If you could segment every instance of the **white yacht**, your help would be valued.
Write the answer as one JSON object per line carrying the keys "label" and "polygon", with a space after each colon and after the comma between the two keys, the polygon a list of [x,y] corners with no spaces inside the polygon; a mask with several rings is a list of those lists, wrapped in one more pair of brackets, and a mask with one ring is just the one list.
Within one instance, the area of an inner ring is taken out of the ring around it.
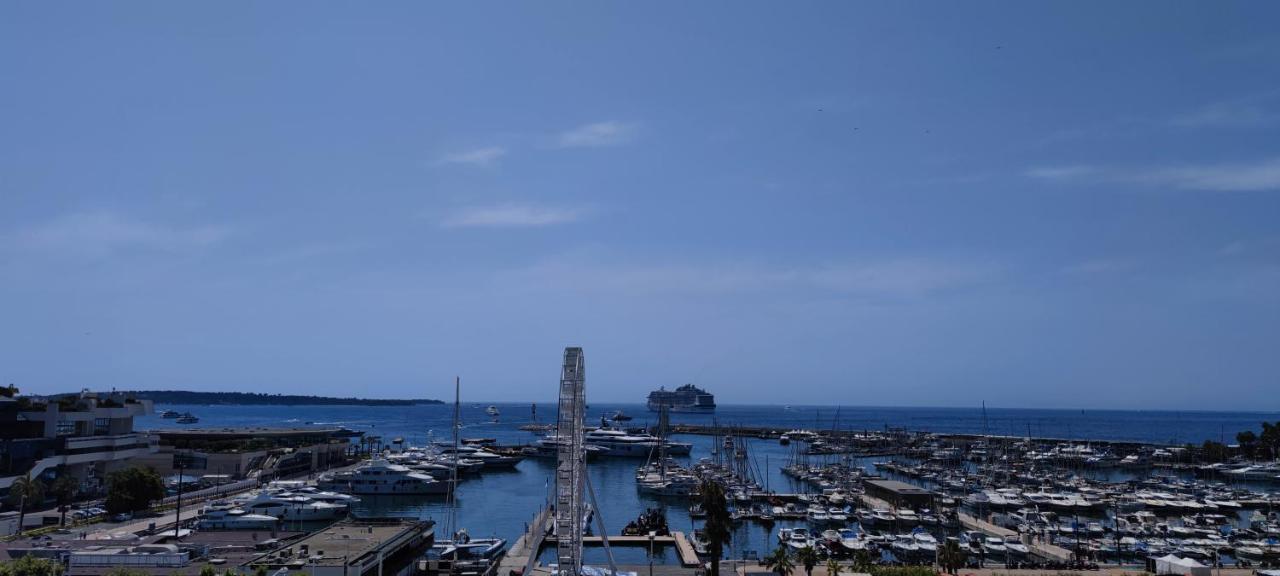
{"label": "white yacht", "polygon": [[[639,457],[646,458],[656,454],[663,441],[658,438],[648,434],[632,434],[625,431],[609,428],[598,428],[585,432],[584,443],[604,449],[603,456],[631,457]],[[691,450],[691,444],[667,441],[665,445],[665,450],[668,455],[688,455]]]}
{"label": "white yacht", "polygon": [[482,462],[485,469],[513,468],[524,459],[520,456],[506,456],[491,452],[480,447],[463,445],[458,447],[448,446],[441,446],[437,448],[441,456],[436,462],[450,462],[455,452],[460,462],[469,460]]}
{"label": "white yacht", "polygon": [[359,495],[443,495],[449,492],[451,483],[437,480],[428,475],[412,471],[404,466],[391,464],[385,460],[374,460],[353,470],[323,476],[318,484],[321,489],[336,490]]}
{"label": "white yacht", "polygon": [[335,520],[346,516],[348,508],[346,504],[339,504],[318,501],[301,494],[287,493],[274,493],[270,491],[261,491],[251,498],[239,502],[240,507],[250,513],[271,516],[287,521],[316,521]]}
{"label": "white yacht", "polygon": [[498,408],[494,405],[491,405],[486,408],[485,412],[490,416],[495,418],[499,416],[500,412]]}
{"label": "white yacht", "polygon": [[231,503],[215,503],[204,508],[200,513],[197,525],[199,529],[214,530],[269,530],[276,526],[279,521],[276,517],[263,514],[251,514]]}

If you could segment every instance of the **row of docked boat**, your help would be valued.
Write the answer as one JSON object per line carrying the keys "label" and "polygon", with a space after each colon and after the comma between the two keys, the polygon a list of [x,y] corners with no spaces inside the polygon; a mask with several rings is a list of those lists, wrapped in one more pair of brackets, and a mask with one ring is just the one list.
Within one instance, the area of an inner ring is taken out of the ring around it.
{"label": "row of docked boat", "polygon": [[352,503],[359,499],[348,494],[323,490],[300,482],[274,482],[259,490],[245,495],[211,503],[202,510],[196,525],[202,529],[234,530],[238,529],[257,530],[272,529],[281,523],[298,522],[330,522],[346,517]]}

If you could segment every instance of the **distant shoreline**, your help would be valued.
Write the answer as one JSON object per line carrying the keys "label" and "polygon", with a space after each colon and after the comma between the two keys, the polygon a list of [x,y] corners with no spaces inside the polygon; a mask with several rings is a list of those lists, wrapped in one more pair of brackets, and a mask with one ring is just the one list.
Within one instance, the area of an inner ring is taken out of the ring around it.
{"label": "distant shoreline", "polygon": [[192,405],[199,404],[212,405],[337,405],[360,406],[405,406],[443,404],[442,400],[430,399],[373,399],[349,397],[343,398],[316,396],[234,392],[155,391],[125,391],[138,399],[145,399],[157,404]]}

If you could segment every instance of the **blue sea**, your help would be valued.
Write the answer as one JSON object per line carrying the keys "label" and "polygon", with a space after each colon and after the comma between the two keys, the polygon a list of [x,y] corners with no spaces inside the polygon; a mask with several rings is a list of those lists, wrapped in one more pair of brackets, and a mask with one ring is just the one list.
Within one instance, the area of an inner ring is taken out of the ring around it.
{"label": "blue sea", "polygon": [[[1260,430],[1260,422],[1280,420],[1279,413],[989,409],[973,408],[909,408],[782,406],[720,406],[716,414],[672,414],[672,422],[731,425],[764,425],[785,428],[876,430],[888,427],[951,433],[983,433],[1044,437],[1166,443],[1198,443],[1209,440],[1232,442],[1238,430]],[[357,406],[286,406],[167,405],[156,408],[195,413],[202,420],[196,425],[180,425],[157,415],[137,419],[137,429],[342,426],[383,438],[384,444],[398,437],[412,444],[449,439],[453,405],[373,407]],[[523,532],[525,525],[548,499],[553,469],[551,461],[528,459],[511,472],[490,472],[462,483],[457,491],[457,522],[474,536],[497,536],[513,540]],[[657,499],[637,493],[634,480],[635,460],[601,460],[592,462],[588,469],[600,503],[600,513],[610,534],[615,534],[649,507],[665,509],[672,530],[692,530],[685,501]],[[502,414],[496,423],[484,413],[489,402],[462,405],[463,436],[493,438],[504,444],[532,443],[537,435],[517,429],[531,420],[530,404],[496,403]],[[364,514],[403,515],[444,520],[448,514],[444,500],[418,497],[365,497],[357,511]],[[770,488],[781,493],[806,491],[779,472],[792,452],[775,441],[749,440],[752,464],[765,477]],[[730,551],[731,557],[767,553],[775,544],[771,533],[749,522],[737,529]],[[637,426],[656,422],[656,415],[638,404],[591,404],[588,410],[589,421],[620,410],[635,417],[629,424]],[[692,460],[711,455],[712,438],[704,436],[684,436],[677,439],[694,443]],[[614,553],[621,564],[642,564],[648,561],[645,550],[615,548]],[[539,403],[536,410],[542,423],[555,420],[555,402]],[[588,561],[604,562],[601,549],[589,550]],[[657,561],[674,561],[673,552],[665,551]],[[773,529],[789,526],[781,521]]]}

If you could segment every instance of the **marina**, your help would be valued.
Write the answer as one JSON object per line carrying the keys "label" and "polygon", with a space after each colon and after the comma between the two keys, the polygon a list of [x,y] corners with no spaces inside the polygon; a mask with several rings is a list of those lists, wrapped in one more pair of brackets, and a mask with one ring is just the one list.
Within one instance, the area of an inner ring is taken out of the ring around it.
{"label": "marina", "polygon": [[[594,566],[645,567],[650,561],[666,570],[698,570],[707,559],[706,510],[699,492],[711,481],[724,490],[730,534],[723,559],[750,570],[779,547],[794,552],[812,548],[818,555],[853,564],[938,565],[944,547],[957,545],[967,566],[1064,570],[1104,566],[1140,566],[1152,558],[1168,556],[1232,568],[1264,567],[1280,561],[1277,483],[1267,462],[1208,462],[1192,447],[1122,440],[1087,441],[914,430],[884,426],[874,430],[841,425],[841,410],[766,426],[677,420],[706,417],[660,406],[655,419],[618,420],[625,407],[582,408],[579,438],[584,482],[580,523],[558,523],[553,514],[568,435],[539,426],[535,407],[526,419],[495,419],[502,405],[418,407],[439,416],[397,425],[393,417],[370,422],[317,420],[289,423],[298,428],[265,428],[260,420],[242,428],[216,421],[205,430],[180,430],[165,437],[189,449],[212,442],[343,442],[347,448],[327,447],[310,461],[323,469],[249,483],[239,479],[232,492],[196,491],[187,496],[199,503],[164,521],[134,522],[129,533],[154,533],[156,549],[112,548],[114,557],[187,574],[213,562],[249,573],[258,567],[368,573],[393,558],[396,573],[507,574],[556,566],[567,541],[556,536],[561,526],[579,526],[580,562]],[[40,553],[76,554],[84,541],[112,547],[122,533],[119,528],[71,540],[54,539]],[[236,539],[235,533],[253,535],[252,555],[190,546],[198,541]],[[76,568],[90,574],[89,556],[80,556]],[[160,413],[147,423],[175,421]],[[336,547],[356,547],[339,556]]]}

